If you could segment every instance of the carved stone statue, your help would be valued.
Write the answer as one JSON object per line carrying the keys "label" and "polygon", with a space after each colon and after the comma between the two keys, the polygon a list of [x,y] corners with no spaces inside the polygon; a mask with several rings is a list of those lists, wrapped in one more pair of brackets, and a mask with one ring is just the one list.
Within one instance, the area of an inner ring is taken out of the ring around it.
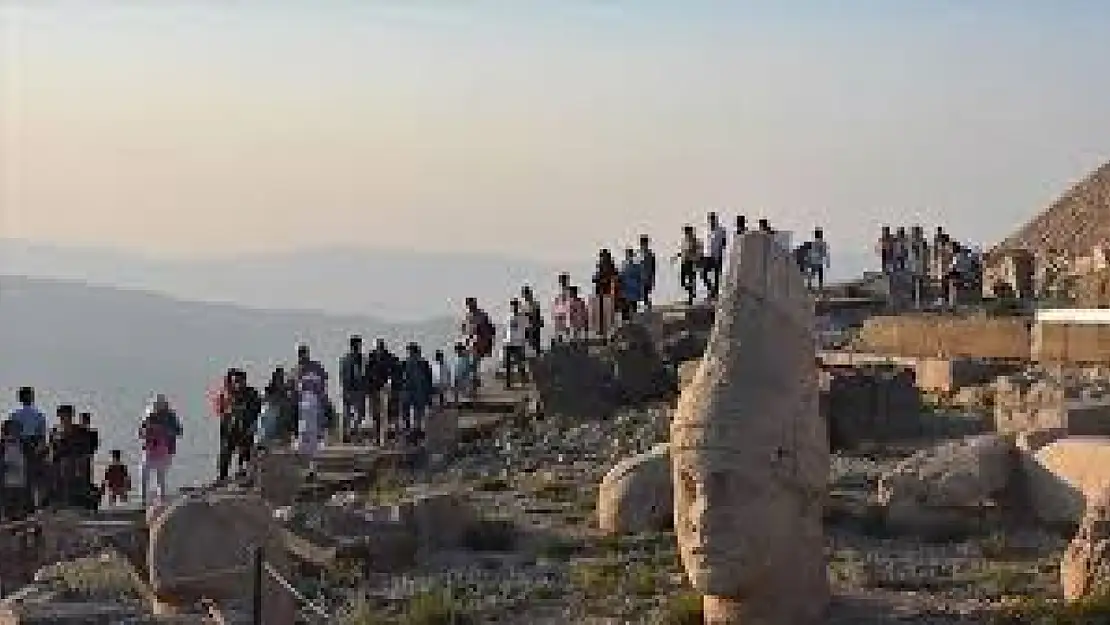
{"label": "carved stone statue", "polygon": [[819,414],[813,302],[791,257],[767,233],[753,232],[739,237],[733,248],[709,344],[699,368],[681,394],[670,430],[676,529],[681,560],[694,588],[704,595],[705,623],[755,625],[810,625],[822,621],[829,599],[821,513],[829,470],[829,453],[825,426]]}

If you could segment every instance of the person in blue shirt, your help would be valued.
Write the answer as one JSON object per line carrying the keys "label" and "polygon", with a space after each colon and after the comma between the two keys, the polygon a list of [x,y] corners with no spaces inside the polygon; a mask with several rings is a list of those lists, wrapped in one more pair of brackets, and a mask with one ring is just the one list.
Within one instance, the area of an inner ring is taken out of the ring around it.
{"label": "person in blue shirt", "polygon": [[32,506],[36,509],[45,496],[45,486],[44,473],[46,453],[47,421],[43,412],[35,406],[35,390],[31,387],[21,387],[17,393],[17,400],[20,406],[11,413],[10,420],[17,424],[20,439],[23,443],[27,466],[27,479],[32,498]]}
{"label": "person in blue shirt", "polygon": [[643,270],[634,249],[628,248],[625,252],[625,257],[619,272],[619,281],[620,293],[618,310],[623,321],[627,322],[636,311],[639,303],[644,297],[644,287]]}

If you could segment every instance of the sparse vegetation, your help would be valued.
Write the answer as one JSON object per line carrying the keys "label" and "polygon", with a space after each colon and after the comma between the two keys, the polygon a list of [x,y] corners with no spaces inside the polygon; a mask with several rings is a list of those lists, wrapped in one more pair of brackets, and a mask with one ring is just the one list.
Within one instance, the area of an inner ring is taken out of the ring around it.
{"label": "sparse vegetation", "polygon": [[702,625],[703,621],[702,598],[698,593],[687,590],[669,595],[666,599],[656,625]]}
{"label": "sparse vegetation", "polygon": [[418,594],[409,599],[407,606],[400,620],[400,625],[472,625],[476,621],[464,604],[455,593],[449,590],[431,591]]}

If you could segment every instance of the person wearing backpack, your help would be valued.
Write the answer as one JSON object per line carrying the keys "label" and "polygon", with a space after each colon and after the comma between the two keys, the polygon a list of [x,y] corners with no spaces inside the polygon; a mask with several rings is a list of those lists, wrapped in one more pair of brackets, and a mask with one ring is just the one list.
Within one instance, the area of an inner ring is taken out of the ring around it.
{"label": "person wearing backpack", "polygon": [[478,306],[477,298],[469,297],[465,299],[466,313],[462,326],[462,333],[474,359],[475,387],[480,386],[479,382],[482,359],[489,357],[492,353],[496,332],[495,327],[487,313]]}

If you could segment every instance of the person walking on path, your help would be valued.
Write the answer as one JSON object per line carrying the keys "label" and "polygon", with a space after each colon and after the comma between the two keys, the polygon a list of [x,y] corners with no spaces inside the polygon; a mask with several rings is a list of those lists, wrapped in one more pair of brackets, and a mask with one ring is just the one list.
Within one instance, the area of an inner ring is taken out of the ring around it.
{"label": "person walking on path", "polygon": [[479,307],[477,299],[469,296],[465,301],[466,312],[461,327],[464,340],[474,360],[475,373],[473,382],[476,390],[480,385],[480,376],[482,360],[492,355],[493,345],[495,339],[496,329],[486,312]]}
{"label": "person walking on path", "polygon": [[356,335],[349,338],[349,351],[340,359],[340,381],[342,389],[343,412],[342,427],[342,441],[350,442],[355,429],[362,426],[366,418],[367,408],[369,375],[367,369],[367,358],[362,349],[362,338]]}
{"label": "person walking on path", "polygon": [[692,306],[696,298],[698,269],[704,255],[702,242],[697,237],[693,226],[687,225],[683,229],[683,236],[679,251],[675,258],[680,264],[680,284],[687,294],[687,304]]}
{"label": "person walking on path", "polygon": [[813,238],[809,243],[806,262],[807,267],[806,276],[807,287],[811,289],[823,290],[825,282],[825,274],[830,265],[830,256],[828,244],[823,236],[823,229],[819,227],[814,229]]}
{"label": "person walking on path", "polygon": [[619,274],[620,291],[618,301],[618,309],[622,322],[628,323],[636,311],[639,303],[644,297],[644,288],[643,269],[638,260],[636,251],[629,247],[625,252],[625,256]]}
{"label": "person walking on path", "polygon": [[144,508],[148,505],[148,498],[150,491],[150,479],[153,475],[156,482],[157,502],[165,502],[169,492],[169,473],[176,448],[176,440],[180,437],[182,430],[180,419],[164,395],[158,394],[148,407],[140,425],[139,434],[143,449],[143,457],[140,481],[141,489],[140,498]]}
{"label": "person walking on path", "polygon": [[513,298],[510,302],[510,310],[506,319],[502,350],[504,369],[504,383],[506,389],[511,389],[513,385],[514,372],[518,373],[522,383],[526,375],[526,339],[525,335],[528,323],[527,317],[522,310],[520,301]]}
{"label": "person walking on path", "polygon": [[425,418],[435,392],[434,373],[431,364],[423,357],[420,347],[417,343],[410,343],[407,348],[407,355],[403,367],[404,382],[401,401],[403,428],[411,445],[417,443],[424,439]]}
{"label": "person walking on path", "polygon": [[18,424],[18,436],[23,443],[31,508],[36,509],[40,507],[46,496],[47,485],[46,446],[48,429],[46,416],[36,405],[36,397],[34,387],[20,387],[17,392],[19,407],[11,413],[10,420]]}
{"label": "person walking on path", "polygon": [[726,229],[720,224],[717,213],[709,212],[707,218],[707,250],[703,260],[702,277],[708,296],[708,301],[715,301],[719,292],[720,281],[724,263],[724,257],[727,241]]}
{"label": "person walking on path", "polygon": [[542,330],[544,323],[542,309],[531,287],[526,285],[521,288],[521,297],[522,309],[527,319],[526,333],[526,342],[533,356],[539,356],[542,351]]}
{"label": "person walking on path", "polygon": [[657,267],[656,256],[651,247],[650,237],[642,234],[639,238],[639,247],[637,253],[637,260],[641,269],[641,277],[643,282],[642,295],[642,302],[646,311],[652,311],[652,295],[655,289],[656,283],[656,269]]}

